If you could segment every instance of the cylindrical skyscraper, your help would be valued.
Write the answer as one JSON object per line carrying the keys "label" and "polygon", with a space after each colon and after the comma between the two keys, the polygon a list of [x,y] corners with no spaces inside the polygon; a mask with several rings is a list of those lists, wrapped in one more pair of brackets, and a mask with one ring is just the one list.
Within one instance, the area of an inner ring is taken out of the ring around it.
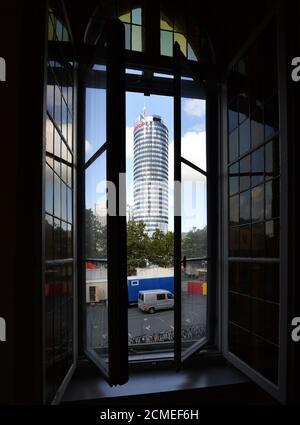
{"label": "cylindrical skyscraper", "polygon": [[146,225],[146,230],[150,235],[154,230],[159,229],[166,233],[168,229],[168,149],[169,145],[168,138],[168,130],[160,116],[155,115],[151,116],[147,116],[144,109],[144,114],[140,115],[137,123],[134,129],[134,220],[139,221],[144,221]]}

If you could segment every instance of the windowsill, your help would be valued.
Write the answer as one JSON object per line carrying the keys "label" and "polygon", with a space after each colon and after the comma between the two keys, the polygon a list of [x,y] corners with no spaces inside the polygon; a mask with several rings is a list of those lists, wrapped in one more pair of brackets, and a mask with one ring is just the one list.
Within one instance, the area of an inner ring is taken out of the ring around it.
{"label": "windowsill", "polygon": [[173,370],[168,369],[154,370],[136,370],[131,372],[129,381],[124,386],[110,387],[101,375],[94,368],[85,370],[75,374],[66,390],[62,403],[94,403],[96,402],[104,404],[134,396],[134,401],[137,401],[138,396],[159,396],[159,402],[162,403],[166,400],[165,395],[175,395],[183,392],[220,389],[223,387],[236,386],[249,383],[248,379],[235,368],[227,364],[219,364],[215,365],[203,365],[197,368],[188,368],[177,373]]}

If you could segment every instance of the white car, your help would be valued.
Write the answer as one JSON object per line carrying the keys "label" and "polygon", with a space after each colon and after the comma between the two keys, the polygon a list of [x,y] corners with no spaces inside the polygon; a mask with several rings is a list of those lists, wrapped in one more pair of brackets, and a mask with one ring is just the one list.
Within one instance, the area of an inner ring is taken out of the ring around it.
{"label": "white car", "polygon": [[149,312],[150,314],[154,313],[159,310],[172,309],[174,306],[174,297],[173,293],[167,290],[159,289],[153,290],[145,290],[139,291],[138,300],[138,308],[145,312]]}

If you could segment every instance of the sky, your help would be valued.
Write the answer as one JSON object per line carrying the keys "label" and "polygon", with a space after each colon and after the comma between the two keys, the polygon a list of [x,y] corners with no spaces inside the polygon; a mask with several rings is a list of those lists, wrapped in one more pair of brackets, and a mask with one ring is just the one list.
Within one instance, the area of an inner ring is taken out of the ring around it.
{"label": "sky", "polygon": [[[126,92],[126,180],[127,204],[133,205],[133,130],[136,119],[143,111],[144,106],[146,106],[148,115],[160,115],[169,131],[169,230],[173,230],[173,217],[174,211],[173,206],[174,198],[173,194],[174,186],[173,182],[174,176],[174,139],[173,98],[168,96],[160,96],[156,95],[146,96],[142,93]],[[206,171],[206,144],[205,121],[205,101],[197,99],[182,99],[182,156],[202,169]],[[205,227],[207,221],[206,214],[206,182],[203,176],[184,165],[182,169],[183,186],[182,191],[182,230],[186,232],[194,227],[201,228]],[[105,125],[105,91],[101,89],[88,89],[86,97],[86,159],[90,158],[101,146],[105,141],[106,130]],[[105,204],[105,156],[100,156],[88,170],[86,176],[86,207],[95,210],[95,204]]]}

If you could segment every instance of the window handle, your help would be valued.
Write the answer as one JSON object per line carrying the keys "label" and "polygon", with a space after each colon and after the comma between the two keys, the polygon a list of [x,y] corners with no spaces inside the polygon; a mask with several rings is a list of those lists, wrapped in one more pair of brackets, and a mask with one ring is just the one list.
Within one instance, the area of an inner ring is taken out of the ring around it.
{"label": "window handle", "polygon": [[182,262],[183,269],[184,268],[186,268],[186,262],[187,264],[186,256],[184,256]]}

